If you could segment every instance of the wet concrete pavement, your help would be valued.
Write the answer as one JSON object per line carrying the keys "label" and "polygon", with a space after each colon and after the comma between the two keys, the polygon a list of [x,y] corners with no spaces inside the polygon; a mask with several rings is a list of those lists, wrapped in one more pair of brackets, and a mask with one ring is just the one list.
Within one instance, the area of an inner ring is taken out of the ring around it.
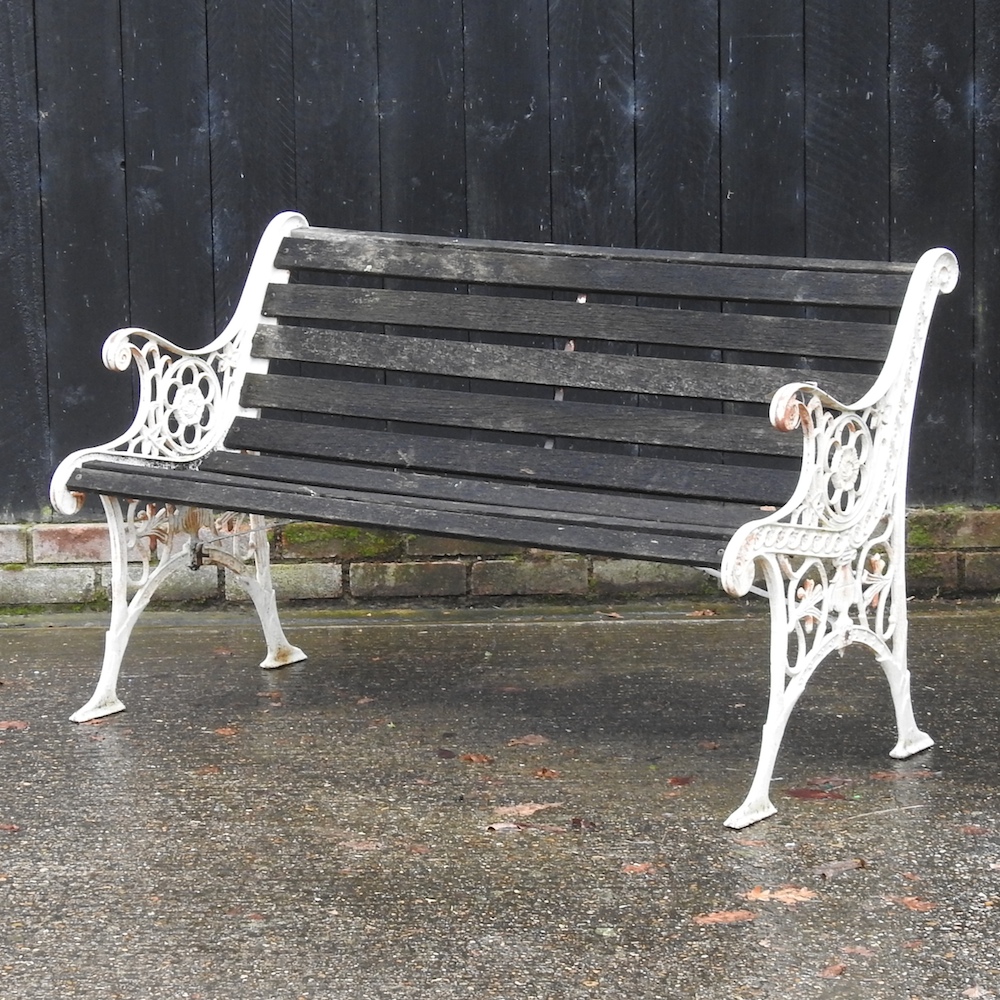
{"label": "wet concrete pavement", "polygon": [[134,634],[120,690],[129,710],[98,725],[72,725],[66,717],[90,695],[101,655],[103,615],[0,619],[0,997],[205,998],[708,998],[861,997],[929,1000],[1000,995],[1000,819],[995,795],[1000,754],[1000,608],[913,608],[911,665],[917,718],[939,745],[909,761],[891,761],[892,709],[881,670],[861,652],[824,665],[793,716],[775,774],[777,816],[740,832],[721,825],[749,787],[766,700],[766,615],[724,604],[716,618],[688,617],[685,609],[555,612],[408,612],[346,616],[288,613],[285,629],[311,658],[279,672],[257,669],[262,650],[253,618],[235,613],[150,613]]}

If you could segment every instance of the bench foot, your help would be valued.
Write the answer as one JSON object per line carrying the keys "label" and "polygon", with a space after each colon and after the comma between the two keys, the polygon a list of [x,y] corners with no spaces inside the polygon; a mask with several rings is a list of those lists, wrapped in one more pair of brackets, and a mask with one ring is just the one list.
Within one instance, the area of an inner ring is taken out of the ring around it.
{"label": "bench foot", "polygon": [[89,701],[77,711],[70,716],[70,722],[81,723],[91,721],[124,711],[125,706],[115,694],[107,695],[96,693]]}
{"label": "bench foot", "polygon": [[894,656],[880,658],[880,662],[889,684],[895,709],[898,739],[896,745],[890,752],[890,756],[896,759],[905,759],[934,745],[934,738],[918,728],[913,711],[910,690],[911,675],[908,669],[901,664],[905,661],[906,630],[904,621],[901,633],[897,638]]}
{"label": "bench foot", "polygon": [[776,813],[776,809],[766,794],[762,797],[749,795],[742,805],[731,814],[725,821],[725,826],[734,829],[742,829]]}
{"label": "bench foot", "polygon": [[259,663],[262,669],[275,669],[308,659],[305,652],[288,641],[280,622],[270,568],[270,551],[265,517],[251,513],[248,532],[233,534],[228,552],[217,549],[204,549],[205,558],[223,567],[238,577],[252,602],[261,625],[267,649],[265,658]]}

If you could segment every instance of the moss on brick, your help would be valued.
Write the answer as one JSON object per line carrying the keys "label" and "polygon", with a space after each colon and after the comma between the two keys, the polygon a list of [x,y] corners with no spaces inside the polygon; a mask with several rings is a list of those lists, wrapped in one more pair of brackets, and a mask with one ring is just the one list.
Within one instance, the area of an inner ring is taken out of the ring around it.
{"label": "moss on brick", "polygon": [[282,530],[282,552],[287,557],[300,559],[307,558],[374,559],[398,558],[404,552],[407,536],[397,532],[384,532],[349,526],[310,522],[301,522],[284,526]]}

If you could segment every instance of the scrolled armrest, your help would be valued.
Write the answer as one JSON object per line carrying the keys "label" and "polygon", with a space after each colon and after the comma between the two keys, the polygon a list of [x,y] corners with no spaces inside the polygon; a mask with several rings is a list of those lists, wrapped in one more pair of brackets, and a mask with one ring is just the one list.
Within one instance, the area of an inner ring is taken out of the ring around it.
{"label": "scrolled armrest", "polygon": [[78,451],[66,457],[56,469],[49,488],[53,508],[69,515],[79,510],[83,496],[66,488],[71,475],[83,462],[95,459],[192,463],[219,447],[240,408],[239,397],[245,373],[267,363],[252,360],[250,349],[256,326],[262,321],[261,308],[269,284],[287,281],[288,272],[275,266],[275,256],[282,240],[292,232],[309,224],[299,213],[286,212],[276,216],[266,228],[257,247],[244,289],[231,320],[212,342],[199,349],[185,349],[148,330],[132,327],[117,330],[105,340],[101,360],[109,370],[123,372],[135,363],[139,379],[139,398],[135,417],[125,433],[103,445]]}
{"label": "scrolled armrest", "polygon": [[231,338],[225,343],[214,342],[206,348],[186,350],[149,331],[138,328],[123,328],[109,335],[102,349],[102,359],[107,369],[124,373],[134,364],[138,374],[138,402],[132,423],[122,435],[101,445],[72,453],[56,468],[49,490],[53,506],[62,513],[75,513],[81,507],[83,496],[66,488],[72,472],[87,460],[133,458],[185,464],[199,460],[220,444],[236,413],[242,376],[237,364],[237,343]]}

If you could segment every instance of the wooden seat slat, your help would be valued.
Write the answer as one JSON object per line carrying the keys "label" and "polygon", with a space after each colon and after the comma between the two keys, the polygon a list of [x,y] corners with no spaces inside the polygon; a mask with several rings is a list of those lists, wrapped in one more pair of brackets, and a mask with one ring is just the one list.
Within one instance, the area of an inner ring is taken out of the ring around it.
{"label": "wooden seat slat", "polygon": [[79,468],[70,483],[76,488],[143,499],[190,504],[211,509],[251,510],[277,516],[355,524],[359,526],[534,545],[558,550],[591,552],[701,565],[718,564],[728,531],[720,529],[707,538],[705,530],[696,534],[689,525],[633,524],[623,519],[591,519],[552,515],[544,518],[539,511],[459,504],[427,499],[422,503],[385,494],[347,495],[342,491],[283,483],[243,480],[191,470],[123,469],[112,464],[93,464]]}
{"label": "wooden seat slat", "polygon": [[791,493],[798,478],[796,471],[633,457],[589,451],[575,451],[377,431],[259,418],[236,418],[226,442],[229,448],[398,468],[442,471],[545,484],[572,485],[585,488],[632,490],[647,493],[772,504]]}
{"label": "wooden seat slat", "polygon": [[535,435],[609,441],[701,450],[795,457],[801,455],[801,442],[776,431],[764,417],[668,409],[657,406],[631,406],[586,403],[540,398],[417,388],[368,382],[351,382],[298,376],[249,374],[243,386],[242,403],[247,407],[362,418]]}

